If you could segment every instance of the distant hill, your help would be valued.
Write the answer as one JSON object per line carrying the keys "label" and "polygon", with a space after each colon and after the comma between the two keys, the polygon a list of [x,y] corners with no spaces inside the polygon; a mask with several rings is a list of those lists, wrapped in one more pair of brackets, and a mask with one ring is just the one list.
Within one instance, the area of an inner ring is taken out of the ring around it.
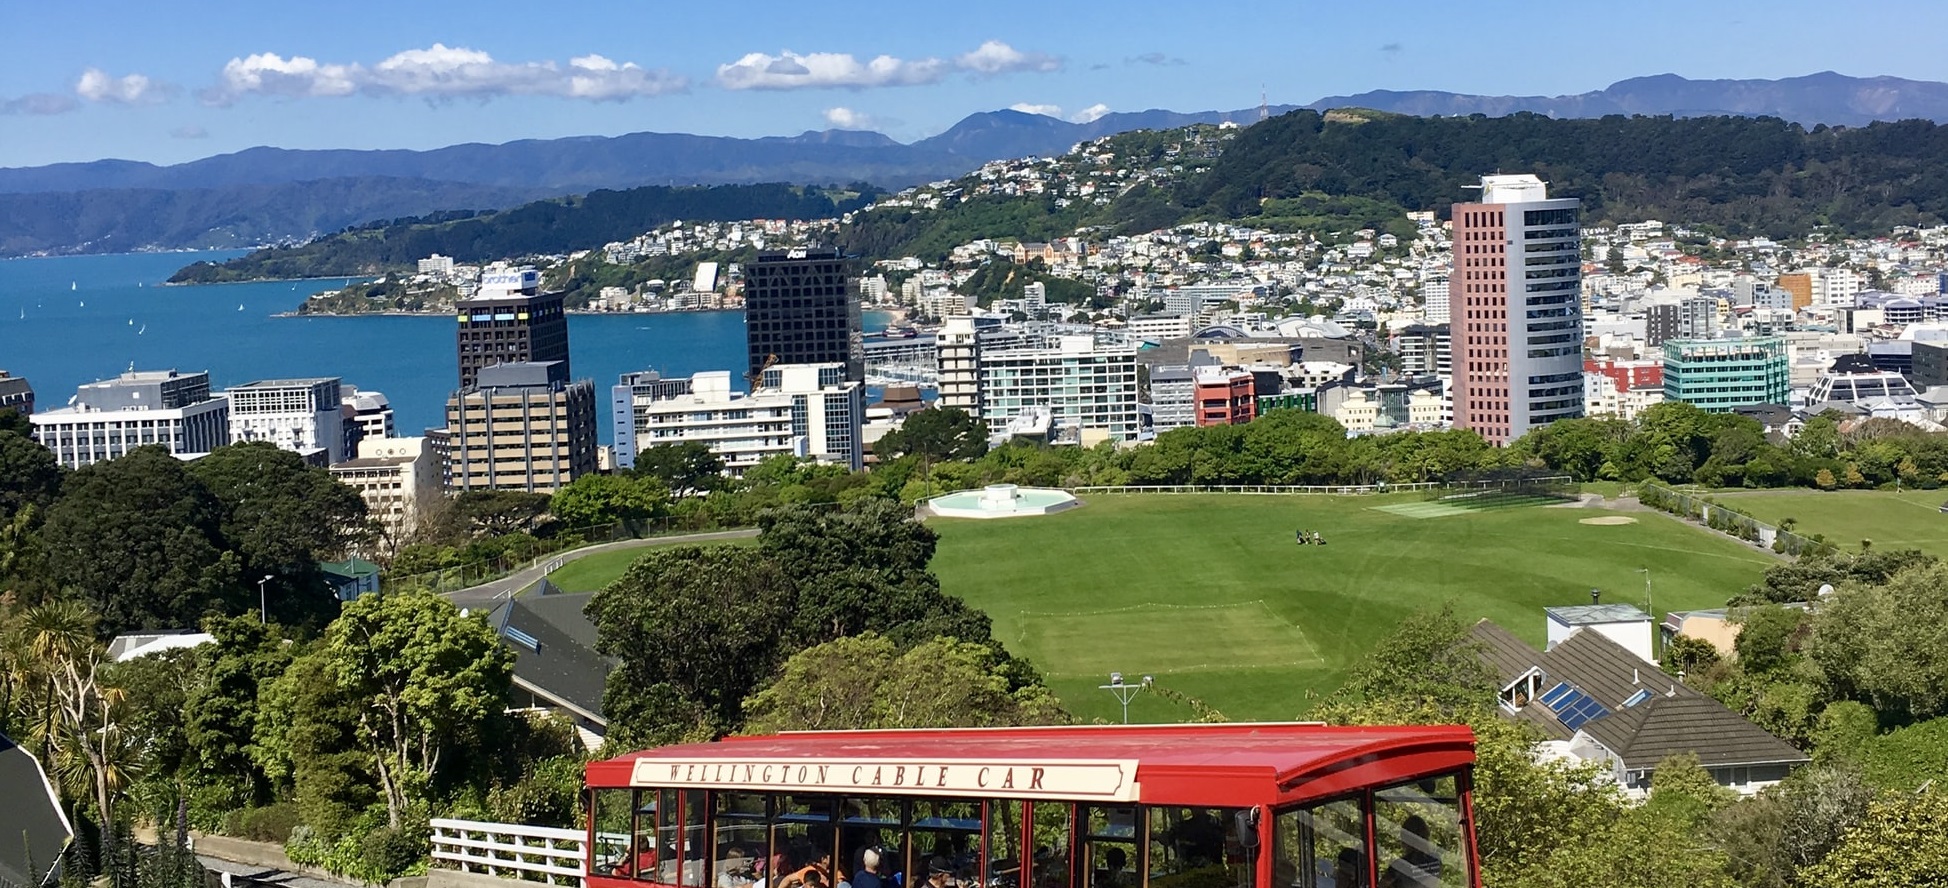
{"label": "distant hill", "polygon": [[1304,106],[1316,110],[1354,106],[1420,116],[1483,114],[1496,117],[1524,111],[1560,118],[1589,118],[1609,115],[1740,116],[1772,116],[1813,127],[1819,124],[1860,126],[1876,121],[1915,119],[1948,122],[1948,83],[1887,77],[1852,77],[1829,71],[1806,76],[1771,80],[1691,80],[1671,73],[1623,80],[1599,91],[1557,96],[1487,96],[1434,91],[1379,91],[1323,98]]}

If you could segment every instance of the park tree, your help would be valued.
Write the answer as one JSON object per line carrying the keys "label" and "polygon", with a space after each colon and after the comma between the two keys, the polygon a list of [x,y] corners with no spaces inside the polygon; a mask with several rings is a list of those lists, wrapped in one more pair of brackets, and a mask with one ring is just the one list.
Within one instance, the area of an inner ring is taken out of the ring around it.
{"label": "park tree", "polygon": [[340,557],[365,536],[367,508],[357,491],[333,478],[327,470],[307,464],[298,454],[262,440],[224,446],[189,464],[189,473],[207,488],[222,505],[221,532],[228,547],[243,559],[244,579],[251,582],[268,575],[266,605],[275,621],[296,626],[322,626],[337,611],[338,601],[324,581],[318,562]]}
{"label": "park tree", "polygon": [[1041,685],[1013,688],[1012,677],[989,646],[938,637],[912,647],[898,645],[881,635],[868,634],[832,640],[797,652],[783,664],[776,678],[745,701],[746,733],[804,730],[983,727],[1065,723],[1069,720],[1049,690]]}
{"label": "park tree", "polygon": [[596,650],[620,662],[609,675],[603,704],[612,743],[628,746],[654,745],[682,738],[708,738],[736,728],[741,721],[741,702],[769,677],[797,639],[786,633],[794,592],[790,577],[766,554],[750,548],[684,546],[656,550],[635,561],[623,576],[591,597],[585,612],[597,629]]}
{"label": "park tree", "polygon": [[724,467],[721,458],[706,445],[698,442],[655,445],[641,450],[636,454],[632,474],[657,479],[675,496],[679,498],[697,496],[723,487],[727,480],[723,474]]}
{"label": "park tree", "polygon": [[197,649],[202,680],[187,694],[185,736],[191,754],[188,781],[207,791],[202,796],[221,806],[241,808],[270,802],[271,781],[252,750],[263,743],[258,715],[269,684],[282,675],[292,662],[292,651],[276,626],[262,624],[253,617],[218,617],[206,621],[203,628],[213,636],[213,642]]}
{"label": "park tree", "polygon": [[874,452],[883,459],[916,456],[921,460],[923,480],[930,477],[932,463],[953,459],[975,459],[987,451],[988,428],[985,422],[960,408],[934,406],[907,415],[899,428],[887,433],[874,444]]}
{"label": "park tree", "polygon": [[1911,566],[1882,583],[1850,586],[1826,600],[1813,620],[1809,653],[1840,697],[1859,699],[1897,721],[1926,719],[1948,714],[1948,598],[1941,594],[1948,585],[1948,565],[1936,563]]}
{"label": "park tree", "polygon": [[1800,630],[1806,619],[1806,611],[1771,605],[1750,608],[1737,618],[1742,626],[1734,642],[1734,652],[1743,671],[1749,674],[1761,675],[1776,671],[1790,664],[1796,655]]}
{"label": "park tree", "polygon": [[466,615],[451,603],[435,595],[410,593],[363,597],[347,604],[342,615],[329,626],[316,653],[338,690],[357,705],[356,736],[382,791],[391,828],[399,829],[411,804],[425,800],[442,775],[442,768],[482,742],[491,722],[506,709],[513,658],[481,617]]}
{"label": "park tree", "polygon": [[45,509],[58,495],[64,474],[51,451],[24,433],[0,427],[0,523],[4,523],[26,507]]}
{"label": "park tree", "polygon": [[477,534],[495,536],[521,532],[532,532],[551,504],[549,495],[515,490],[468,490],[455,497],[454,507],[457,517]]}
{"label": "park tree", "polygon": [[1870,804],[1864,818],[1846,832],[1828,856],[1801,872],[1802,885],[1843,885],[1855,888],[1890,888],[1948,884],[1948,845],[1938,838],[1948,832],[1948,792],[1932,787],[1917,793],[1886,793]]}
{"label": "park tree", "polygon": [[1361,658],[1329,701],[1347,703],[1383,700],[1416,702],[1464,718],[1493,706],[1496,689],[1493,676],[1483,656],[1484,647],[1471,637],[1469,628],[1456,615],[1450,602],[1437,608],[1417,610],[1405,617],[1395,631]]}
{"label": "park tree", "polygon": [[176,458],[160,447],[142,447],[114,460],[92,464],[67,476],[60,499],[49,509],[42,537],[50,578],[100,616],[96,629],[106,637],[141,628],[182,628],[195,625],[205,614],[236,612],[242,606],[241,557],[228,546],[221,533],[223,506]]}
{"label": "park tree", "polygon": [[314,642],[301,652],[273,679],[261,685],[251,745],[247,749],[256,768],[269,777],[293,801],[304,824],[326,838],[345,835],[360,814],[381,800],[375,762],[359,726],[369,704],[339,683],[332,658],[322,650],[323,641]]}
{"label": "park tree", "polygon": [[135,769],[136,784],[144,789],[130,794],[151,802],[145,814],[161,823],[174,816],[173,803],[181,795],[194,755],[186,728],[190,715],[189,700],[203,680],[202,656],[196,649],[175,648],[109,664],[104,671],[104,683],[121,691],[128,702],[121,724],[137,757]]}
{"label": "park tree", "polygon": [[[97,637],[96,616],[82,602],[63,600],[32,606],[20,614],[15,630],[21,634],[23,651],[32,658],[27,666],[29,683],[41,689],[42,717],[38,720],[44,760],[53,762],[61,786],[71,795],[71,803],[85,798],[104,827],[116,824],[116,806],[132,784],[141,751],[128,725],[131,703],[126,691],[109,683],[107,670],[111,662]],[[113,855],[113,830],[104,828],[101,858]]]}
{"label": "park tree", "polygon": [[589,474],[576,479],[553,493],[548,511],[569,528],[587,528],[622,523],[640,522],[660,516],[669,502],[669,491],[654,476]]}

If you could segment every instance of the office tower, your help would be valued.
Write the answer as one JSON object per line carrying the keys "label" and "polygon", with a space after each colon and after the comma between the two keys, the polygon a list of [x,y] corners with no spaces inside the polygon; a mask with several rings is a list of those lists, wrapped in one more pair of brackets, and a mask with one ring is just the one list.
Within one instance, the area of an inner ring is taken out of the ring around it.
{"label": "office tower", "polygon": [[11,408],[24,415],[32,414],[35,402],[33,389],[26,379],[12,376],[6,371],[0,369],[0,409]]}
{"label": "office tower", "polygon": [[208,372],[184,374],[172,370],[123,373],[119,378],[81,385],[70,405],[30,415],[36,440],[53,451],[58,462],[72,469],[121,456],[140,446],[159,445],[178,455],[202,454],[229,443],[228,401],[221,396],[211,396]]}
{"label": "office tower", "polygon": [[1775,336],[1757,339],[1673,340],[1663,344],[1663,400],[1690,403],[1709,412],[1730,412],[1733,408],[1756,404],[1785,404],[1790,396],[1788,359],[1783,341]]}
{"label": "office tower", "polygon": [[764,254],[744,268],[744,295],[749,367],[747,379],[756,380],[768,365],[842,363],[848,381],[864,381],[864,350],[859,301],[854,293],[851,263],[837,250],[797,250]]}
{"label": "office tower", "polygon": [[645,389],[634,395],[631,412],[635,415],[635,443],[638,449],[688,443],[702,443],[721,459],[727,473],[737,477],[770,456],[787,455],[858,469],[864,465],[860,431],[864,418],[864,386],[859,382],[844,379],[845,365],[835,362],[821,365],[777,365],[762,372],[752,393],[733,392],[730,371],[703,372],[682,380],[664,380],[664,389]]}
{"label": "office tower", "polygon": [[1537,426],[1583,414],[1582,345],[1578,199],[1548,199],[1546,184],[1532,174],[1483,176],[1481,201],[1453,206],[1453,269],[1450,301],[1460,309],[1452,332],[1456,341],[1452,393],[1455,426],[1476,430],[1493,445],[1507,444]]}
{"label": "office tower", "polygon": [[457,346],[460,390],[473,389],[479,369],[501,363],[560,362],[567,377],[569,357],[567,322],[561,293],[540,293],[540,274],[529,267],[516,271],[491,271],[482,274],[476,294],[456,304],[458,317]]}
{"label": "office tower", "polygon": [[226,389],[225,396],[230,400],[229,435],[232,442],[267,441],[281,448],[319,459],[326,466],[352,457],[347,448],[340,380],[336,377],[255,381]]}
{"label": "office tower", "polygon": [[620,374],[618,384],[611,388],[611,415],[613,436],[612,465],[617,470],[634,469],[637,452],[637,437],[645,422],[642,405],[654,400],[690,393],[690,379],[664,379],[654,369]]}
{"label": "office tower", "polygon": [[566,361],[504,363],[481,368],[475,389],[453,393],[447,404],[446,480],[455,491],[496,489],[549,493],[596,469],[597,442],[595,396],[591,381],[570,382]]}
{"label": "office tower", "polygon": [[1680,338],[1680,306],[1673,302],[1657,302],[1645,306],[1646,326],[1646,345],[1653,347],[1659,346],[1665,341]]}

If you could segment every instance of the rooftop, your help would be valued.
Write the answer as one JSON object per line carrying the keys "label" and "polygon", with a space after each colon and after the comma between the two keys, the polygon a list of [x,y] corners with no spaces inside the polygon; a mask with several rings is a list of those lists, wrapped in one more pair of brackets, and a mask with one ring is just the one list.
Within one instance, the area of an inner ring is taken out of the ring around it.
{"label": "rooftop", "polygon": [[1545,612],[1552,620],[1569,625],[1587,625],[1605,623],[1650,621],[1650,615],[1634,605],[1624,604],[1594,604],[1543,608]]}
{"label": "rooftop", "polygon": [[230,387],[230,389],[279,388],[292,388],[309,387],[320,383],[339,382],[340,377],[315,377],[308,378],[270,379],[253,381]]}

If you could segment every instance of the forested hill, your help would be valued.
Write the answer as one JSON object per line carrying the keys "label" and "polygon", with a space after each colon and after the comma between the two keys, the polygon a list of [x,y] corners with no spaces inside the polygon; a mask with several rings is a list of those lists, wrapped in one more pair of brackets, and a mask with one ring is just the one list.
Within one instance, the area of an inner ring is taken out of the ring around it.
{"label": "forested hill", "polygon": [[222,264],[199,262],[178,271],[170,282],[193,283],[366,274],[410,266],[416,260],[438,252],[465,263],[540,254],[564,253],[628,239],[673,220],[811,219],[835,217],[865,204],[876,194],[866,185],[840,191],[771,184],[704,187],[652,186],[619,191],[599,190],[583,196],[538,201],[500,212],[453,212],[367,223],[298,247],[265,248]]}
{"label": "forested hill", "polygon": [[[980,238],[1044,239],[1094,225],[1129,234],[1197,220],[1235,220],[1272,229],[1385,227],[1409,210],[1434,210],[1444,216],[1454,202],[1467,200],[1484,172],[1534,172],[1550,183],[1552,196],[1580,197],[1589,224],[1656,219],[1714,228],[1730,235],[1800,236],[1822,224],[1865,235],[1903,224],[1936,224],[1948,218],[1948,126],[1919,121],[1810,129],[1767,117],[1621,117],[1563,120],[1525,113],[1496,118],[1412,117],[1362,110],[1298,110],[1238,131],[1209,166],[1165,182],[1130,187],[1105,206],[1077,200],[1061,207],[1053,193],[1019,197],[980,195],[981,181],[969,178],[956,183],[971,197],[935,210],[884,209],[859,215],[846,232],[847,246],[863,255],[940,257],[954,245]],[[1113,138],[1131,144],[1135,133]]]}

